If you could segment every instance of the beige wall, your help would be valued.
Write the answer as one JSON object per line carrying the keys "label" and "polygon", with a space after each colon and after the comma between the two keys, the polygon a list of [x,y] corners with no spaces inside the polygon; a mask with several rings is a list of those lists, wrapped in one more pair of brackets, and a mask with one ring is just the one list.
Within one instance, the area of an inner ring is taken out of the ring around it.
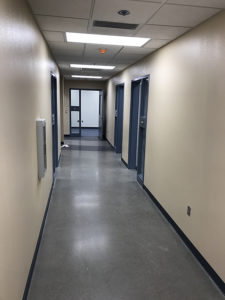
{"label": "beige wall", "polygon": [[[0,300],[21,300],[29,271],[52,182],[52,149],[51,126],[51,103],[50,74],[51,70],[59,78],[58,68],[51,58],[45,43],[34,21],[29,9],[23,0],[0,0],[0,100],[1,104],[0,115],[0,139],[1,143],[0,152],[0,245]],[[45,118],[47,122],[47,161],[48,167],[45,177],[39,181],[37,175],[36,118]],[[60,99],[59,94],[60,88],[58,83],[58,103]],[[58,117],[60,120],[60,112],[58,108]]]}
{"label": "beige wall", "polygon": [[[128,150],[131,80],[140,76],[150,74],[150,82],[145,169],[145,178],[144,183],[211,265],[223,280],[225,280],[225,240],[224,236],[225,224],[224,214],[225,210],[224,196],[225,192],[225,72],[224,54],[225,50],[225,12],[222,12],[190,32],[156,52],[152,55],[132,66],[108,82],[107,115],[107,137],[113,145],[114,139],[114,116],[115,84],[125,82],[124,120],[123,137],[123,150],[122,157],[127,163],[128,157]],[[187,204],[191,206],[192,210],[191,218],[186,215]]]}
{"label": "beige wall", "polygon": [[94,89],[105,90],[105,81],[100,81],[94,80],[96,81],[82,80],[65,80],[64,83],[64,113],[63,117],[64,121],[64,133],[65,135],[69,135],[70,133],[70,106],[69,91],[71,88],[84,89]]}

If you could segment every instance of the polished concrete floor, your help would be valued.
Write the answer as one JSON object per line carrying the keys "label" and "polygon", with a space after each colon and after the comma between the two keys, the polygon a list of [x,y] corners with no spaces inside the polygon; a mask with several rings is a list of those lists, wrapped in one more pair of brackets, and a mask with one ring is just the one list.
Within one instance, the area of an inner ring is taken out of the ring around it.
{"label": "polished concrete floor", "polygon": [[141,187],[137,184],[135,171],[128,170],[120,160],[120,156],[111,151],[102,150],[101,146],[109,147],[106,142],[88,139],[66,140],[69,145],[95,146],[95,150],[91,151],[81,150],[63,150],[60,165],[57,171],[57,176],[45,229],[36,264],[28,300],[35,300],[198,300],[210,300],[225,299],[220,292],[168,223],[161,215]]}
{"label": "polished concrete floor", "polygon": [[79,134],[80,131],[82,137],[98,137],[99,135],[99,129],[93,128],[94,129],[88,128],[90,129],[81,128],[81,130],[78,129],[80,128],[71,128],[71,133],[74,134]]}

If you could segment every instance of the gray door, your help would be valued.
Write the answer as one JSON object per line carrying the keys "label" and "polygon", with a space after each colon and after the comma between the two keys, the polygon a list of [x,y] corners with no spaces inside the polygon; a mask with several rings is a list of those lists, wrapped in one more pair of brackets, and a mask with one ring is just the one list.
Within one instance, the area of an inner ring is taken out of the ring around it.
{"label": "gray door", "polygon": [[123,128],[123,116],[124,98],[124,85],[118,85],[116,88],[116,92],[115,111],[115,121],[114,140],[114,144],[116,153],[122,153],[122,146]]}

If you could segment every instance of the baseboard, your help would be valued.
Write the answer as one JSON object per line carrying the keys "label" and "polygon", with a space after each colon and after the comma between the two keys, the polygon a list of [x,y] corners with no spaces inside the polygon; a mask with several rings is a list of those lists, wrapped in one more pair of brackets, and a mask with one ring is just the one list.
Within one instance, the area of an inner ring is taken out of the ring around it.
{"label": "baseboard", "polygon": [[83,129],[92,129],[99,130],[101,128],[97,127],[81,127],[81,131]]}
{"label": "baseboard", "polygon": [[111,144],[107,138],[105,138],[105,139],[113,150],[115,150],[114,146]]}
{"label": "baseboard", "polygon": [[128,164],[125,162],[123,158],[121,158],[121,160],[126,167],[128,168]]}
{"label": "baseboard", "polygon": [[32,279],[34,269],[37,258],[38,253],[40,246],[41,241],[45,225],[49,207],[51,199],[54,184],[54,180],[53,180],[49,195],[48,200],[45,211],[41,226],[35,250],[32,261],[28,276],[24,292],[22,300],[27,300],[28,295]]}
{"label": "baseboard", "polygon": [[225,295],[225,283],[219,276],[197,249],[192,243],[189,239],[175,222],[161,205],[151,192],[148,189],[144,184],[142,188],[146,191],[150,198],[160,211],[163,215],[173,227],[178,234],[186,245],[190,250],[202,266],[224,295]]}

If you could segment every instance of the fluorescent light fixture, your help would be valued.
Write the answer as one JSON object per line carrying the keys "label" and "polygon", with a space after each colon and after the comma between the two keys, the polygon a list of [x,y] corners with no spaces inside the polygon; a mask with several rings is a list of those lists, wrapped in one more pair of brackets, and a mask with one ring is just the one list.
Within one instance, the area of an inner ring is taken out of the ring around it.
{"label": "fluorescent light fixture", "polygon": [[128,46],[132,46],[141,47],[142,46],[150,40],[150,38],[131,37],[121,36],[102,35],[92,34],[84,34],[80,33],[66,32],[66,36],[67,42],[85,43],[90,44],[98,44],[111,45]]}
{"label": "fluorescent light fixture", "polygon": [[93,76],[79,75],[72,75],[73,78],[80,78],[95,79],[100,79],[103,77],[101,76]]}
{"label": "fluorescent light fixture", "polygon": [[97,65],[93,65],[77,64],[70,64],[70,67],[74,68],[78,68],[93,69],[100,69],[111,70],[115,68],[115,66],[111,66]]}

